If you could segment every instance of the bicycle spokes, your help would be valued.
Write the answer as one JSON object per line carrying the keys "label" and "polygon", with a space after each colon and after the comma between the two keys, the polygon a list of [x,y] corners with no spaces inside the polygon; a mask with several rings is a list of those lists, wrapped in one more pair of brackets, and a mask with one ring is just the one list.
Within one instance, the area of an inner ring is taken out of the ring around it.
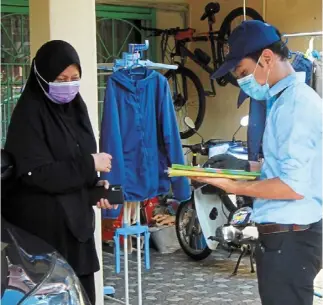
{"label": "bicycle spokes", "polygon": [[177,120],[180,132],[184,132],[188,130],[188,128],[184,122],[184,117],[189,116],[195,122],[197,118],[198,114],[198,109],[199,97],[198,92],[193,82],[189,78],[179,74],[174,73],[173,77],[169,81],[170,89],[172,93],[172,96],[177,118]]}

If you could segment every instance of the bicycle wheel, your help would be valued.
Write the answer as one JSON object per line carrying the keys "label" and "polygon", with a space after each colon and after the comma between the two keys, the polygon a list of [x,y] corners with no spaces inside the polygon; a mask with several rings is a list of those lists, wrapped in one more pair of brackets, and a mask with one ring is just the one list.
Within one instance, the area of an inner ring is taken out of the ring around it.
{"label": "bicycle wheel", "polygon": [[178,70],[169,70],[165,75],[169,83],[178,123],[181,138],[186,139],[192,136],[195,132],[187,127],[184,122],[184,118],[188,116],[195,122],[195,130],[198,130],[201,126],[204,119],[206,103],[204,89],[202,84],[194,72],[184,67],[179,66]]}
{"label": "bicycle wheel", "polygon": [[[222,64],[228,51],[228,46],[226,42],[228,39],[233,29],[240,24],[241,24],[244,19],[244,14],[243,7],[239,7],[230,12],[225,18],[220,28],[219,33],[217,47],[217,55],[219,64]],[[230,72],[224,76],[217,79],[217,83],[221,86],[224,86],[230,83],[236,86],[239,86],[234,76]],[[251,8],[247,7],[246,10],[246,20],[259,20],[264,22],[264,20],[260,14],[255,10]]]}
{"label": "bicycle wheel", "polygon": [[178,240],[181,247],[184,252],[190,257],[195,260],[203,260],[211,254],[212,250],[208,247],[202,232],[196,213],[193,201],[188,201],[179,205],[176,215],[175,227]]}

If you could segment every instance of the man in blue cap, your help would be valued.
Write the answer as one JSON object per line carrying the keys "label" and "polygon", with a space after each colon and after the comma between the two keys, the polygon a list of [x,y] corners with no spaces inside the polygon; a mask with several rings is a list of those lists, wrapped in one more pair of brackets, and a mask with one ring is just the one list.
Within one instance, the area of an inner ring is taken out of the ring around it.
{"label": "man in blue cap", "polygon": [[[237,181],[215,178],[196,178],[201,182],[205,182],[221,188],[227,192],[255,198],[253,220],[257,225],[259,233],[259,241],[256,251],[256,257],[259,291],[263,305],[313,305],[313,280],[321,268],[322,256],[322,100],[312,88],[305,84],[305,74],[295,72],[288,60],[289,51],[276,28],[260,21],[245,21],[233,31],[229,39],[229,52],[224,63],[213,76],[217,78],[230,72],[235,75],[242,90],[257,101],[265,100],[267,111],[266,125],[263,137],[264,164],[260,165],[252,164],[251,170],[261,170],[261,179],[257,181]],[[231,158],[226,165],[231,168]]]}

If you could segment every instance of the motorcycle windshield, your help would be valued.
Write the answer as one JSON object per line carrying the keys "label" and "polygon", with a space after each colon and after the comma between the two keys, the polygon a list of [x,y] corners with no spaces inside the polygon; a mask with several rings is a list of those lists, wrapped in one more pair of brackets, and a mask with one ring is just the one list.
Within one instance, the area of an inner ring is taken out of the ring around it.
{"label": "motorcycle windshield", "polygon": [[17,227],[10,224],[1,217],[1,305],[34,304],[32,305],[43,304],[51,305],[58,304],[66,305],[77,304],[91,304],[86,301],[77,303],[67,302],[54,302],[52,296],[57,296],[59,294],[76,294],[76,297],[71,297],[71,299],[83,299],[83,290],[78,287],[78,280],[73,270],[66,262],[52,247],[42,240],[35,236]]}
{"label": "motorcycle windshield", "polygon": [[87,305],[91,305],[81,285],[79,280],[72,269],[61,256],[56,253],[52,255],[52,260],[55,261],[52,269],[46,278],[37,288],[30,292],[28,296],[24,301],[19,304],[24,305]]}

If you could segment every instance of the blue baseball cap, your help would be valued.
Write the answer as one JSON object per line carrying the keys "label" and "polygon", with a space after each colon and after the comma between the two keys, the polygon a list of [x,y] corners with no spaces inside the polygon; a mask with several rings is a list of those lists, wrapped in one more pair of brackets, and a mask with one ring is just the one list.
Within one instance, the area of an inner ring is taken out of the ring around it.
{"label": "blue baseball cap", "polygon": [[215,79],[225,75],[236,67],[240,61],[249,55],[253,53],[261,50],[276,42],[282,40],[276,28],[269,24],[261,21],[255,20],[251,20],[242,22],[239,26],[234,29],[229,37],[228,41],[229,47],[229,52],[225,59],[224,63],[220,67],[210,78]]}

